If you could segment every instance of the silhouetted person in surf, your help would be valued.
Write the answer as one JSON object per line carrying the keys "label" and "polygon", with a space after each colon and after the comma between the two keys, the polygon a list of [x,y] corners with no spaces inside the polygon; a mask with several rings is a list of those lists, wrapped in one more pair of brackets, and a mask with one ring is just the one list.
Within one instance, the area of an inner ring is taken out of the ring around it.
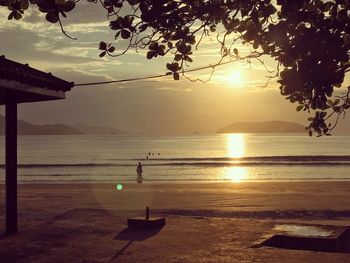
{"label": "silhouetted person in surf", "polygon": [[137,181],[138,183],[142,183],[142,173],[143,171],[141,163],[139,162],[136,169],[137,175]]}

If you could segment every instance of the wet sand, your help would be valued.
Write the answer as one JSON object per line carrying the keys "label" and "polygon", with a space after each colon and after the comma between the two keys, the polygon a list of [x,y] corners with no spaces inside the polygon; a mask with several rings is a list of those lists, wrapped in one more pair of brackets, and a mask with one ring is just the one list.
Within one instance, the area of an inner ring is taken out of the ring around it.
{"label": "wet sand", "polygon": [[[125,184],[120,192],[113,184],[19,184],[19,233],[10,237],[0,236],[0,262],[190,262],[348,262],[349,254],[289,250],[263,247],[258,249],[251,247],[276,224],[282,222],[301,222],[309,224],[321,224],[350,225],[350,182],[251,182],[245,183],[187,184]],[[152,214],[166,215],[167,224],[162,230],[148,233],[131,233],[126,230],[126,217],[143,214],[144,206],[150,206]],[[4,229],[4,199],[2,197],[0,207],[1,233]],[[0,185],[0,194],[4,197],[4,186]]]}

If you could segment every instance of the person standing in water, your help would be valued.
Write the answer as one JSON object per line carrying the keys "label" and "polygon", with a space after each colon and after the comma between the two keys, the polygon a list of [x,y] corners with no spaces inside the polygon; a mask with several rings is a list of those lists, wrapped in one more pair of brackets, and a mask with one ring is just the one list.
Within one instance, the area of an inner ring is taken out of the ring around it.
{"label": "person standing in water", "polygon": [[136,169],[137,175],[137,181],[138,183],[142,183],[142,173],[143,171],[141,163],[139,162]]}

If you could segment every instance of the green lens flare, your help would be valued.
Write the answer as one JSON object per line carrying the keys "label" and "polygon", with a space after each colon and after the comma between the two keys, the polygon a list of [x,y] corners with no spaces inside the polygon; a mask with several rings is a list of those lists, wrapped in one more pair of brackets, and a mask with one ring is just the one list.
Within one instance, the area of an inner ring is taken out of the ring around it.
{"label": "green lens flare", "polygon": [[117,184],[116,188],[119,192],[120,191],[123,189],[123,185],[121,184]]}

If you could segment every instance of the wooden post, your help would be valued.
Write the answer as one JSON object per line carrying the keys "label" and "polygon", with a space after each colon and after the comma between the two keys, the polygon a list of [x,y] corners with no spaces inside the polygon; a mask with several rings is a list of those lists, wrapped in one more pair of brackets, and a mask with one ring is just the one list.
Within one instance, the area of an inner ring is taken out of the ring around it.
{"label": "wooden post", "polygon": [[17,232],[18,227],[17,222],[17,104],[15,100],[10,100],[6,102],[5,111],[6,116],[5,125],[5,139],[6,171],[6,233],[10,234]]}

